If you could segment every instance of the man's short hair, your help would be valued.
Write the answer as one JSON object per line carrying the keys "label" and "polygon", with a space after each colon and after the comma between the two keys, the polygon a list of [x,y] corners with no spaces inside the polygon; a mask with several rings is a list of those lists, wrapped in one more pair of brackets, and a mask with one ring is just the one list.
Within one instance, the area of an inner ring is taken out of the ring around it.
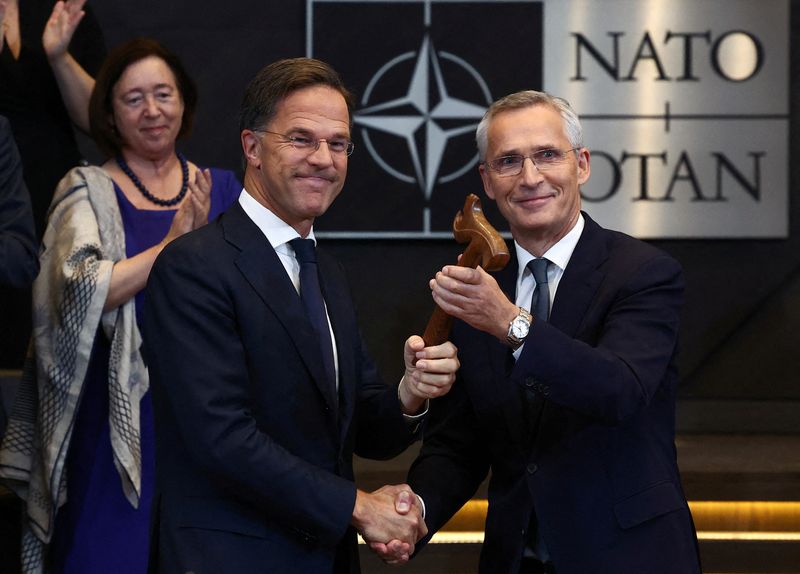
{"label": "man's short hair", "polygon": [[195,84],[184,68],[179,58],[155,39],[140,37],[131,40],[115,48],[107,57],[99,70],[89,104],[89,119],[91,135],[101,151],[109,157],[118,156],[125,144],[122,140],[116,128],[110,120],[113,116],[113,89],[121,77],[130,66],[149,57],[156,57],[164,61],[173,73],[184,107],[182,120],[178,138],[189,135],[192,126],[197,103],[197,90]]}
{"label": "man's short hair", "polygon": [[562,117],[565,133],[573,148],[583,148],[583,133],[579,118],[570,105],[565,99],[542,92],[531,90],[527,90],[510,94],[496,101],[488,108],[476,130],[476,140],[481,161],[485,161],[488,144],[488,128],[494,117],[503,112],[541,105],[550,107],[559,113]]}
{"label": "man's short hair", "polygon": [[352,122],[353,97],[346,88],[337,72],[325,62],[310,58],[295,58],[279,60],[261,69],[247,87],[240,110],[239,121],[240,132],[246,129],[253,130],[263,129],[276,114],[277,107],[284,98],[297,90],[319,85],[327,86],[339,92],[344,98]]}

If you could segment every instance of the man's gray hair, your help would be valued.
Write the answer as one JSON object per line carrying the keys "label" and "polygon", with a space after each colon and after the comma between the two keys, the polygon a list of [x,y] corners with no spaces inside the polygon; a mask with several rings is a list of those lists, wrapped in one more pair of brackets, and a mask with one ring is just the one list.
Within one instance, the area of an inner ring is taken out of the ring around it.
{"label": "man's gray hair", "polygon": [[510,94],[496,101],[488,108],[476,130],[476,140],[481,161],[485,161],[488,142],[488,128],[494,117],[503,112],[541,105],[548,106],[559,112],[562,117],[565,133],[573,148],[583,148],[583,133],[579,118],[570,105],[565,99],[542,92],[531,90],[527,90]]}

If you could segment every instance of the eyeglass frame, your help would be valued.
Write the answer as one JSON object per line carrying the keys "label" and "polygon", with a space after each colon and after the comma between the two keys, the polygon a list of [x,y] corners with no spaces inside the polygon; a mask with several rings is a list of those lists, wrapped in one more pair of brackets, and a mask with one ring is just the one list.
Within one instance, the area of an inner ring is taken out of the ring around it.
{"label": "eyeglass frame", "polygon": [[[330,146],[330,141],[326,138],[314,138],[302,136],[298,137],[262,129],[257,129],[253,132],[275,135],[281,137],[295,149],[301,151],[308,151],[309,155],[318,151],[320,146],[323,141],[327,144],[330,153],[337,156],[343,153],[345,157],[349,157],[353,153],[355,146],[352,140],[344,138],[347,143],[345,150],[339,151],[333,150]],[[298,140],[305,139],[309,141],[309,145],[307,147],[302,144],[298,148]],[[313,151],[311,148],[313,145]]]}
{"label": "eyeglass frame", "polygon": [[[539,171],[546,171],[555,166],[563,162],[569,152],[577,151],[583,149],[583,145],[565,150],[560,150],[553,148],[548,148],[539,150],[530,155],[516,154],[509,154],[497,157],[493,159],[481,163],[493,172],[497,173],[498,177],[512,177],[520,175],[523,171],[525,159],[530,159],[534,166]],[[504,158],[509,158],[512,157],[522,157],[519,169],[516,173],[501,173],[500,170],[491,164]],[[536,162],[534,156],[545,152],[557,152],[561,154],[561,158],[554,162],[542,164],[544,169]]]}

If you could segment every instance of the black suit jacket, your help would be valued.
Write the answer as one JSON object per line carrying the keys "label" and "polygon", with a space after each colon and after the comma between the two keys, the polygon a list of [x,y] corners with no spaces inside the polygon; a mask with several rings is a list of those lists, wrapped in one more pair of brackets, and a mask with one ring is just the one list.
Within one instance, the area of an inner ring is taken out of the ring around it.
{"label": "black suit jacket", "polygon": [[322,286],[336,339],[339,374],[339,398],[321,383],[325,380],[320,352],[299,297],[273,248],[237,202],[218,220],[171,243],[158,258],[149,279],[144,338],[155,406],[157,486],[151,543],[152,571],[210,573],[332,572],[358,572],[355,532],[349,525],[356,494],[352,468],[352,453],[371,458],[394,457],[412,440],[412,433],[402,416],[396,390],[383,385],[365,351],[342,268],[322,251],[318,254]]}
{"label": "black suit jacket", "polygon": [[0,285],[8,285],[14,287],[24,287],[32,283],[38,272],[37,244],[30,197],[24,182],[21,159],[8,120],[0,115]]}
{"label": "black suit jacket", "polygon": [[[541,532],[558,574],[694,573],[700,571],[693,524],[681,487],[674,444],[674,414],[677,377],[674,359],[684,284],[679,263],[657,249],[620,233],[604,230],[584,214],[586,225],[558,287],[549,322],[535,321],[516,363],[509,348],[491,336],[456,321],[452,339],[459,349],[462,370],[450,394],[432,404],[423,447],[409,474],[409,483],[426,501],[428,525],[434,532],[469,499],[491,469],[488,513],[480,566],[481,573],[518,573],[531,513],[534,508]],[[513,301],[518,266],[514,259],[496,278]]]}

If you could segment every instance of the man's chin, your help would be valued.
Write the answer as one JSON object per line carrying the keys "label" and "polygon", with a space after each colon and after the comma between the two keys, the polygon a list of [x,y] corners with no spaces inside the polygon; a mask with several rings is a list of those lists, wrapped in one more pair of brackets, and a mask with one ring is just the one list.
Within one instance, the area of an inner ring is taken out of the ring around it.
{"label": "man's chin", "polygon": [[331,206],[335,197],[326,196],[314,197],[312,201],[307,201],[305,211],[309,216],[314,218],[322,216]]}

